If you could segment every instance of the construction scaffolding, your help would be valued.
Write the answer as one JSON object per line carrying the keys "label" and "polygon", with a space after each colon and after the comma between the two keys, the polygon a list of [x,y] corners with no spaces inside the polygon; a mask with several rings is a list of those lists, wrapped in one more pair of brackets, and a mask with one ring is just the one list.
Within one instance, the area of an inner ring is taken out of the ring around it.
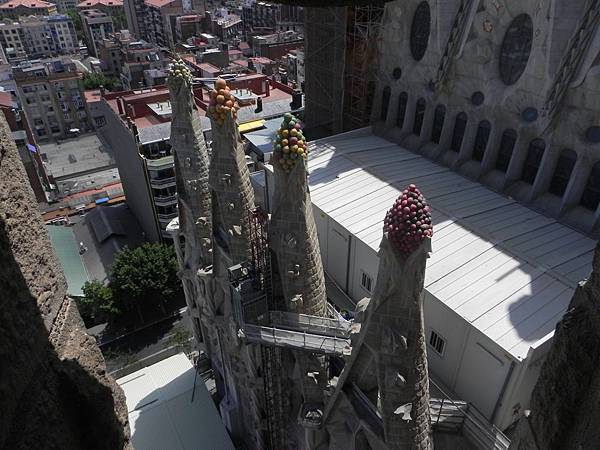
{"label": "construction scaffolding", "polygon": [[375,76],[378,69],[379,54],[380,48],[379,34],[384,11],[384,5],[371,5],[369,6],[356,6],[348,8],[347,19],[347,33],[344,102],[343,131],[348,131],[369,125],[373,99],[376,85]]}
{"label": "construction scaffolding", "polygon": [[306,105],[306,127],[312,138],[317,138],[365,126],[369,123],[375,82],[379,48],[378,37],[384,10],[383,4],[377,5],[316,8],[305,8],[305,38],[306,78],[305,83]]}
{"label": "construction scaffolding", "polygon": [[318,138],[341,132],[343,128],[343,101],[346,34],[346,7],[326,7],[322,8],[305,8],[305,66],[306,70],[305,81],[305,129],[312,139]]}

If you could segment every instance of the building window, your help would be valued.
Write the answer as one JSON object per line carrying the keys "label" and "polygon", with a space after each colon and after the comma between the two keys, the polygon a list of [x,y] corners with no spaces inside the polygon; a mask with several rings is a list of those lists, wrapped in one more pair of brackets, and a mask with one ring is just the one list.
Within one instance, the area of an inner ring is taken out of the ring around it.
{"label": "building window", "polygon": [[398,108],[397,112],[396,125],[401,128],[403,127],[404,123],[407,106],[408,100],[408,95],[406,92],[402,92],[399,96],[398,101]]}
{"label": "building window", "polygon": [[414,122],[413,129],[413,133],[418,136],[419,136],[421,132],[425,114],[426,104],[425,100],[421,97],[417,102],[416,106]]}
{"label": "building window", "polygon": [[367,292],[371,293],[373,292],[372,287],[373,289],[373,281],[372,277],[361,270],[361,287],[365,289]]}
{"label": "building window", "polygon": [[506,85],[511,85],[515,84],[525,71],[531,51],[533,38],[533,25],[531,17],[526,14],[521,14],[514,19],[509,26],[504,37],[500,53],[499,64],[500,77]]}
{"label": "building window", "polygon": [[466,113],[462,112],[456,116],[454,128],[450,148],[453,151],[458,153],[461,147],[467,123],[467,117]]}
{"label": "building window", "polygon": [[529,184],[533,184],[537,175],[545,149],[545,142],[541,139],[534,139],[530,144],[522,172],[521,179]]}
{"label": "building window", "polygon": [[558,159],[557,164],[552,177],[549,190],[553,194],[562,197],[566,190],[569,180],[577,159],[577,155],[573,150],[565,149],[561,153]]}
{"label": "building window", "polygon": [[430,25],[431,17],[429,4],[425,1],[422,1],[417,7],[414,14],[411,27],[410,40],[410,48],[412,56],[416,61],[420,61],[423,57],[427,49],[430,32]]}
{"label": "building window", "polygon": [[391,90],[389,86],[386,86],[383,90],[382,98],[381,113],[380,120],[385,121],[386,121],[388,113],[390,98],[391,94]]}
{"label": "building window", "polygon": [[517,138],[517,134],[515,130],[511,129],[506,129],[503,133],[500,145],[499,153],[495,165],[496,169],[502,172],[506,173],[509,165]]}
{"label": "building window", "polygon": [[485,120],[480,122],[478,128],[473,149],[473,154],[472,158],[477,161],[482,162],[484,155],[487,145],[491,130],[491,125],[489,121]]}
{"label": "building window", "polygon": [[600,161],[599,163],[594,164],[581,199],[580,204],[587,209],[594,211],[596,210],[600,201]]}
{"label": "building window", "polygon": [[438,105],[435,110],[434,114],[434,118],[431,137],[431,141],[436,144],[439,144],[443,128],[446,110],[445,106],[441,105]]}
{"label": "building window", "polygon": [[446,340],[442,337],[435,331],[431,330],[430,334],[429,343],[430,347],[438,354],[442,357],[444,355]]}

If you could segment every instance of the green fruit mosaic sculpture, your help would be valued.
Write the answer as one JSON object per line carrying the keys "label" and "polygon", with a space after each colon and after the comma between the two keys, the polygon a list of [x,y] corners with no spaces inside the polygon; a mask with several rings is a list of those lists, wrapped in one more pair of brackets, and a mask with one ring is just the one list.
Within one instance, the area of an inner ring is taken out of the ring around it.
{"label": "green fruit mosaic sculpture", "polygon": [[308,153],[308,147],[303,132],[301,122],[294,116],[290,113],[285,113],[283,122],[277,133],[277,138],[274,144],[274,156],[275,164],[282,168],[286,173],[290,173],[300,159],[307,159]]}

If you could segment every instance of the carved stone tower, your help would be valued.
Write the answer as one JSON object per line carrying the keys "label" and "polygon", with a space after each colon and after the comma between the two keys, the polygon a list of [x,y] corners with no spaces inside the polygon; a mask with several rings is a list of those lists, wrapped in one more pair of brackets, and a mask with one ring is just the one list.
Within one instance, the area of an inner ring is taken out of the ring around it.
{"label": "carved stone tower", "polygon": [[287,114],[279,131],[274,153],[276,161],[274,165],[275,187],[270,233],[271,245],[276,255],[285,303],[288,310],[293,312],[319,316],[325,316],[327,303],[323,269],[307,179],[306,160],[306,145],[299,122],[291,114]]}

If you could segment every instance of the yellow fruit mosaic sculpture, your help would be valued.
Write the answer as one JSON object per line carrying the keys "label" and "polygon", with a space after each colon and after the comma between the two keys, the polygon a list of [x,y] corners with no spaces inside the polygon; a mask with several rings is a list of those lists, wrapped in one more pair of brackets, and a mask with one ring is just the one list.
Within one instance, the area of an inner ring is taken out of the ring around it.
{"label": "yellow fruit mosaic sculpture", "polygon": [[303,132],[301,122],[294,116],[290,113],[285,113],[283,122],[277,133],[277,138],[274,144],[274,157],[275,163],[279,165],[288,174],[300,159],[307,159],[308,153],[308,147]]}
{"label": "yellow fruit mosaic sculpture", "polygon": [[207,116],[222,126],[230,111],[235,121],[237,117],[237,111],[239,110],[239,106],[233,95],[232,95],[229,87],[224,79],[218,78],[215,83],[215,89],[210,91],[210,99],[207,114]]}

